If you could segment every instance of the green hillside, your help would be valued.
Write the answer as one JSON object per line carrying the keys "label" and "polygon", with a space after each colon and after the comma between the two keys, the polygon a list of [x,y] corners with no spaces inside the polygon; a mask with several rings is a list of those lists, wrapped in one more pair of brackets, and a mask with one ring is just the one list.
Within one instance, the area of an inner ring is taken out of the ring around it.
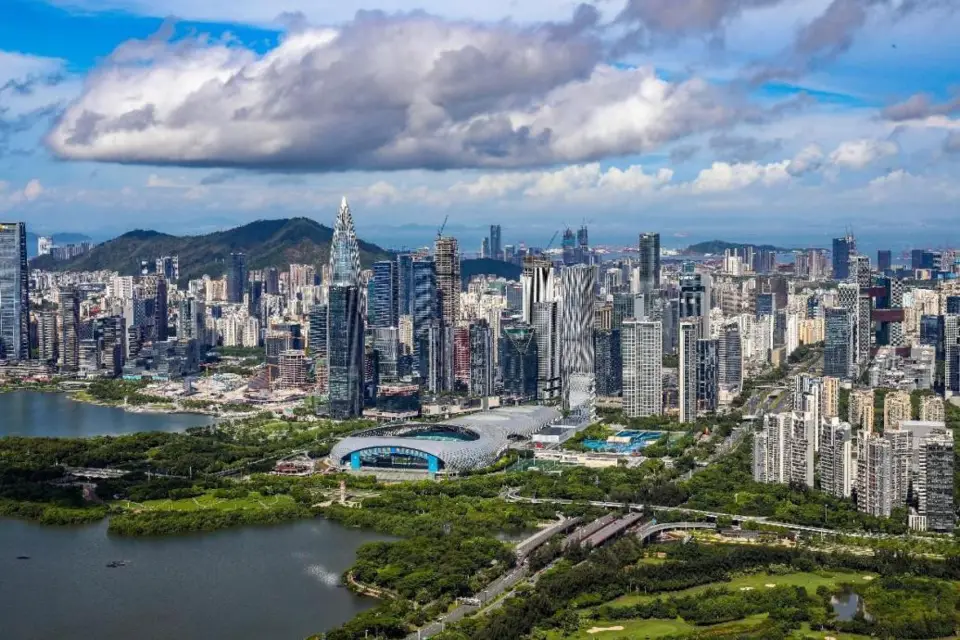
{"label": "green hillside", "polygon": [[511,280],[519,280],[523,269],[519,266],[511,263],[487,258],[480,258],[478,259],[466,259],[461,262],[461,279],[464,289],[474,275],[488,275],[496,277],[501,277]]}
{"label": "green hillside", "polygon": [[[294,263],[321,265],[328,261],[332,229],[307,218],[292,219],[262,220],[232,229],[199,236],[174,236],[153,231],[135,230],[96,246],[87,254],[69,261],[57,262],[49,256],[42,256],[30,261],[33,268],[57,271],[115,270],[124,275],[138,275],[141,260],[155,260],[158,256],[179,255],[181,282],[207,274],[215,278],[224,275],[230,252],[240,251],[246,254],[248,269],[257,269],[273,266],[283,269]],[[361,264],[366,267],[376,260],[391,259],[390,253],[376,245],[360,241]]]}
{"label": "green hillside", "polygon": [[770,250],[779,252],[786,251],[792,251],[792,249],[778,247],[773,245],[764,244],[744,243],[729,242],[720,240],[714,240],[712,241],[702,242],[691,245],[681,252],[686,255],[704,255],[708,254],[717,255],[722,255],[725,250],[738,248],[752,245],[759,250]]}

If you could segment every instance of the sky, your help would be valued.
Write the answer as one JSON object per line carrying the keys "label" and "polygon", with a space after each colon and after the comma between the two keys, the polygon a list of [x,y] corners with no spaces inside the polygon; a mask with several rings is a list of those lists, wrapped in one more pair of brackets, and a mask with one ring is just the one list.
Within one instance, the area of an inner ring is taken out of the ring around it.
{"label": "sky", "polygon": [[229,228],[258,219],[305,216],[332,226],[341,196],[348,197],[360,237],[393,248],[428,245],[443,222],[467,252],[477,250],[490,224],[502,225],[504,242],[545,246],[557,230],[587,224],[593,243],[633,245],[640,231],[659,231],[667,248],[710,239],[827,247],[830,238],[851,229],[865,247],[903,249],[960,245],[960,77],[960,0],[598,0],[593,3],[540,0],[5,0],[0,3],[0,220],[24,220],[33,233],[81,232],[100,240],[138,227],[189,235]]}

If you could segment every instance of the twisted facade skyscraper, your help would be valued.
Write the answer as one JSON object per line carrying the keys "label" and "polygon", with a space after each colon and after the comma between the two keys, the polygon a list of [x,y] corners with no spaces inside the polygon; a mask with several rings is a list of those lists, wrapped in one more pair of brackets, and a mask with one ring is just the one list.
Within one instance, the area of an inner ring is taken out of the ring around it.
{"label": "twisted facade skyscraper", "polygon": [[577,264],[560,271],[560,336],[561,374],[564,408],[569,409],[587,403],[591,412],[595,397],[595,356],[593,338],[595,310],[596,267]]}

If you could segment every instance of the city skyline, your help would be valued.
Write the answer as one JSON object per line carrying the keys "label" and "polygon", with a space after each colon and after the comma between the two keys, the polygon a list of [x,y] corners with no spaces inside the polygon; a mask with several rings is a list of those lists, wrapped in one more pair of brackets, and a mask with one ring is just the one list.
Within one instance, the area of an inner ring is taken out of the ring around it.
{"label": "city skyline", "polygon": [[0,0],[0,519],[3,637],[126,637],[135,628],[155,637],[516,640],[595,637],[955,638],[960,619],[957,439],[960,435],[960,232],[953,231],[960,195],[960,0],[202,0]]}
{"label": "city skyline", "polygon": [[[445,215],[464,249],[478,247],[489,223],[504,224],[505,238],[548,238],[555,229],[589,223],[594,244],[655,228],[669,247],[673,238],[783,241],[792,237],[825,244],[847,225],[871,248],[899,249],[952,242],[937,230],[950,219],[960,142],[950,76],[960,49],[949,37],[960,23],[948,3],[890,3],[770,0],[743,9],[739,3],[687,6],[673,15],[638,1],[559,9],[547,4],[392,2],[387,14],[353,14],[378,5],[345,4],[320,16],[305,2],[205,4],[202,8],[177,0],[119,0],[70,3],[15,0],[4,7],[1,59],[0,210],[8,219],[25,219],[36,233],[81,231],[112,236],[135,226],[195,234],[259,219],[303,215],[326,221],[330,203],[344,193],[355,204],[357,234],[376,243],[438,227]],[[293,72],[309,93],[321,85],[344,89],[327,93],[374,105],[392,95],[390,117],[373,117],[368,107],[350,109],[345,98],[312,101],[309,113],[288,102],[269,112],[260,96],[281,94]],[[404,90],[373,81],[365,71],[382,59],[383,47],[404,52],[427,73],[403,69]],[[253,78],[232,104],[215,81],[201,94],[196,91],[205,80],[242,73]],[[351,54],[355,73],[345,79],[322,60]],[[475,85],[443,82],[443,73],[469,76],[490,79]],[[224,112],[249,114],[239,138]],[[601,135],[594,114],[603,114],[611,135]],[[522,63],[509,51],[526,51],[535,62]],[[284,123],[296,121],[307,128],[293,131]],[[321,62],[305,63],[308,50]]]}

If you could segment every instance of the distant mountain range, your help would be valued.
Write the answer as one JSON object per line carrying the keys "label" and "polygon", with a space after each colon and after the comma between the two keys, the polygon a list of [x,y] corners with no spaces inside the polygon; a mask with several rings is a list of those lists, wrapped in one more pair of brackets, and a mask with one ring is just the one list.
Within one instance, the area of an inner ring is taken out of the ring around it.
{"label": "distant mountain range", "polygon": [[795,249],[779,247],[773,245],[749,243],[742,243],[714,240],[693,244],[680,252],[685,255],[705,255],[710,254],[715,255],[722,254],[728,249],[733,249],[748,246],[752,246],[759,250],[770,250],[778,252],[788,252]]}
{"label": "distant mountain range", "polygon": [[[55,271],[113,270],[125,275],[138,275],[141,260],[153,261],[159,256],[179,255],[180,281],[198,278],[205,274],[218,278],[225,273],[230,253],[239,251],[246,254],[248,269],[258,269],[270,266],[286,269],[291,263],[321,265],[328,262],[333,230],[306,217],[258,221],[232,229],[199,236],[176,236],[148,230],[134,230],[96,246],[88,253],[68,261],[54,261],[51,256],[40,256],[30,261],[33,268]],[[378,260],[392,259],[391,253],[374,244],[359,241],[361,263],[365,268]]]}
{"label": "distant mountain range", "polygon": [[[61,246],[69,244],[78,244],[84,242],[92,242],[91,238],[85,235],[77,233],[54,233],[51,237],[55,245]],[[27,250],[28,258],[36,257],[38,253],[38,241],[41,236],[28,231],[27,234]]]}

